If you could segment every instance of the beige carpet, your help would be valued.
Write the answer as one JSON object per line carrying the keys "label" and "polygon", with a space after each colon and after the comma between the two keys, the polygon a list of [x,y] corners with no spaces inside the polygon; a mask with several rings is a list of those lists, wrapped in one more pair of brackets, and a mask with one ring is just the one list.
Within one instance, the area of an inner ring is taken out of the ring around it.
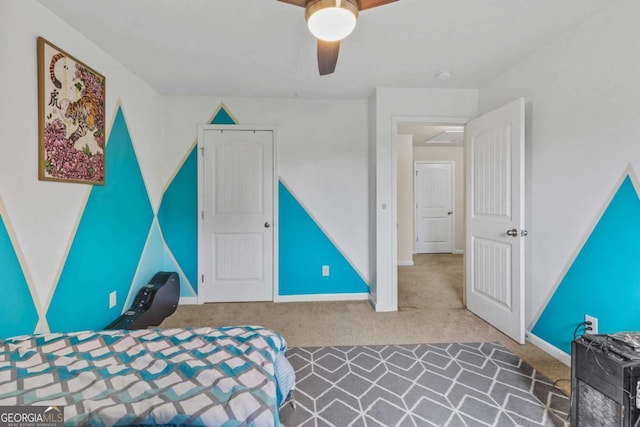
{"label": "beige carpet", "polygon": [[265,326],[281,333],[290,347],[384,344],[400,344],[499,341],[535,368],[554,381],[558,380],[558,386],[568,394],[569,388],[570,369],[566,366],[531,344],[519,345],[464,308],[462,300],[463,290],[463,255],[437,254],[414,255],[415,266],[399,268],[399,311],[390,313],[376,313],[367,301],[347,302],[274,303],[222,303],[180,306],[175,313],[160,325],[165,328],[173,327],[218,326],[248,324]]}

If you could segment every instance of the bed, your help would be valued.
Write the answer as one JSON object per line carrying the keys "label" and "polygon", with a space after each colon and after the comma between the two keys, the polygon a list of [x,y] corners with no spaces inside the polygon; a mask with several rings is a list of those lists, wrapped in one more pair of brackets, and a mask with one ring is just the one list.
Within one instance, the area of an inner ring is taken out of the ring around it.
{"label": "bed", "polygon": [[0,406],[52,406],[64,408],[65,425],[118,426],[128,425],[249,426],[279,426],[278,410],[290,395],[295,378],[292,368],[284,356],[287,344],[279,334],[258,326],[235,326],[218,328],[151,329],[131,331],[116,330],[34,335],[0,340]]}

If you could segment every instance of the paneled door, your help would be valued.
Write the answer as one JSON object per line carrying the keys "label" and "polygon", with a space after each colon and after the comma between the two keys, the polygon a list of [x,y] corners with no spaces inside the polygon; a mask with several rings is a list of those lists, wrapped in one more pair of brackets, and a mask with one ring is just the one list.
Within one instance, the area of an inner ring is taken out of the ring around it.
{"label": "paneled door", "polygon": [[415,162],[415,198],[416,214],[415,218],[416,240],[416,253],[452,253],[453,247],[453,163]]}
{"label": "paneled door", "polygon": [[519,99],[468,123],[465,131],[467,235],[465,257],[466,297],[467,308],[521,344],[525,343],[524,312],[524,239],[527,233],[524,227],[524,99]]}
{"label": "paneled door", "polygon": [[274,233],[273,220],[274,216],[273,153],[274,136],[272,131],[256,130],[205,129],[201,130],[202,178],[202,196],[200,260],[202,302],[261,301],[273,301]]}

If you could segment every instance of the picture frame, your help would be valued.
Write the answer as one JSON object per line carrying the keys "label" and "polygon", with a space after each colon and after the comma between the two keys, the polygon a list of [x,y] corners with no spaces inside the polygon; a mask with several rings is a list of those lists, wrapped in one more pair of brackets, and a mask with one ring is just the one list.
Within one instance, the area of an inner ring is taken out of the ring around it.
{"label": "picture frame", "polygon": [[39,36],[37,40],[38,74],[38,120],[39,138],[38,161],[38,180],[44,180],[101,185],[105,185],[105,148],[106,144],[105,125],[105,106],[106,80],[104,76],[43,38]]}

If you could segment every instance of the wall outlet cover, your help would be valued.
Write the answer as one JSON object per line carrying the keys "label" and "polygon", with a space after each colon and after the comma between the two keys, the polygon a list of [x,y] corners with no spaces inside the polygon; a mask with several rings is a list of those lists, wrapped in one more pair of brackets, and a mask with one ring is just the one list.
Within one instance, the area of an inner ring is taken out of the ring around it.
{"label": "wall outlet cover", "polygon": [[585,314],[585,322],[590,322],[590,325],[587,325],[586,328],[588,327],[592,328],[589,330],[585,329],[585,333],[588,334],[598,334],[598,319],[592,316],[588,315]]}

